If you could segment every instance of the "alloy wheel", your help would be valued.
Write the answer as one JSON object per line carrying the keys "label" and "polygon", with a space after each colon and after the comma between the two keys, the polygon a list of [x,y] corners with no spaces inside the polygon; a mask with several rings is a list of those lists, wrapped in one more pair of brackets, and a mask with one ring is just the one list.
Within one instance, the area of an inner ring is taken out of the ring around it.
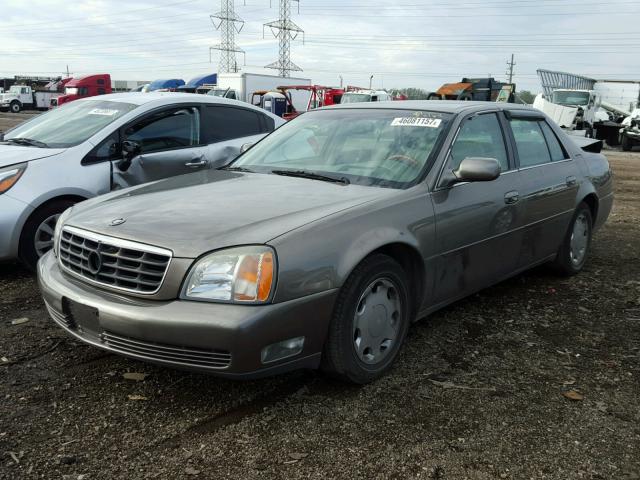
{"label": "alloy wheel", "polygon": [[53,247],[53,237],[56,224],[61,214],[59,213],[46,218],[38,227],[34,239],[35,250],[38,256],[41,257]]}

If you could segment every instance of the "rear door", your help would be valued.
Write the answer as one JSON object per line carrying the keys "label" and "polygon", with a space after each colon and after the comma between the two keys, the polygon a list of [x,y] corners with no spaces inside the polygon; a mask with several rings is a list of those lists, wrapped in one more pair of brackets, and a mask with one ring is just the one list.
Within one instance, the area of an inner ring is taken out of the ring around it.
{"label": "rear door", "polygon": [[202,108],[202,123],[201,127],[203,142],[207,144],[204,150],[204,157],[211,168],[217,168],[225,165],[234,159],[239,155],[242,145],[259,141],[268,133],[274,130],[275,126],[274,119],[258,111],[240,106],[231,105],[205,104]]}
{"label": "rear door", "polygon": [[522,240],[523,210],[519,199],[520,181],[510,146],[505,140],[506,120],[502,113],[493,112],[473,115],[463,120],[451,148],[442,176],[446,179],[447,173],[457,169],[461,161],[468,157],[485,157],[498,159],[503,173],[494,181],[457,183],[447,187],[441,183],[432,194],[433,204],[436,216],[436,256],[433,267],[436,271],[433,304],[445,303],[497,282],[516,270]]}
{"label": "rear door", "polygon": [[202,142],[200,112],[198,106],[173,106],[148,113],[124,127],[120,133],[121,140],[131,142],[138,146],[139,152],[128,158],[114,162],[113,175],[114,185],[122,187],[135,185],[192,172],[209,167],[205,154],[205,146]]}
{"label": "rear door", "polygon": [[556,253],[566,233],[575,208],[579,177],[578,168],[544,117],[532,112],[511,112],[509,125],[522,183],[520,190],[525,209],[525,229],[519,266],[525,267],[548,258]]}

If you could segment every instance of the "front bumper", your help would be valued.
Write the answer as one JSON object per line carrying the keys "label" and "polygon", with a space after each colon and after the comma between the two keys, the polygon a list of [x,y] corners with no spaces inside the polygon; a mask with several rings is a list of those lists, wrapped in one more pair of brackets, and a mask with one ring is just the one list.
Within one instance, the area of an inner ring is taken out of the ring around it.
{"label": "front bumper", "polygon": [[[177,368],[207,372],[222,376],[242,378],[253,378],[301,368],[317,368],[337,292],[333,290],[282,303],[258,306],[221,304],[179,300],[155,301],[121,296],[83,283],[64,274],[60,269],[53,253],[49,252],[38,263],[38,279],[41,291],[50,315],[62,328],[81,341],[109,351],[140,360]],[[299,355],[264,365],[261,361],[261,350],[268,345],[299,336],[305,337],[304,348]]]}
{"label": "front bumper", "polygon": [[19,236],[24,222],[34,209],[28,204],[13,198],[8,194],[11,192],[0,195],[0,260],[7,260],[17,258],[18,252]]}

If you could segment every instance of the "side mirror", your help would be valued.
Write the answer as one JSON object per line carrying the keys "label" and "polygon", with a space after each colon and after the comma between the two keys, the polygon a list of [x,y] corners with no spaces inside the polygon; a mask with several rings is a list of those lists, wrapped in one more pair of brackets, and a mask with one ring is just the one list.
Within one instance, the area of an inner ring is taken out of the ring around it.
{"label": "side mirror", "polygon": [[240,148],[240,153],[244,153],[245,152],[254,146],[254,143],[251,142],[243,144]]}
{"label": "side mirror", "polygon": [[467,182],[490,181],[494,180],[499,177],[501,170],[498,160],[494,158],[472,157],[466,157],[460,164],[457,170],[453,171],[453,175],[455,176],[455,182]]}
{"label": "side mirror", "polygon": [[141,147],[139,143],[134,141],[127,140],[122,142],[121,146],[122,154],[122,159],[116,165],[120,171],[124,171],[128,170],[131,165],[133,158],[140,153]]}
{"label": "side mirror", "polygon": [[122,142],[122,151],[123,157],[130,159],[134,157],[140,153],[141,147],[139,143],[135,141],[130,140],[126,140]]}

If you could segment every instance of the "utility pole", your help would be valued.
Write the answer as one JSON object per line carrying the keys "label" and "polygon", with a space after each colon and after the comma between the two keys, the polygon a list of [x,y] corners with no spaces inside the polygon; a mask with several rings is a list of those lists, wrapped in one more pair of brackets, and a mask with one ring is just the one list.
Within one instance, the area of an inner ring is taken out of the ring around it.
{"label": "utility pole", "polygon": [[221,40],[220,44],[210,48],[210,62],[211,60],[211,50],[220,50],[220,55],[218,73],[226,73],[238,71],[235,53],[246,53],[235,44],[235,34],[240,32],[244,26],[244,22],[235,12],[235,7],[234,0],[221,0],[221,10],[217,13],[210,16],[212,22],[215,28],[221,32]]}
{"label": "utility pole", "polygon": [[295,40],[299,34],[302,34],[304,45],[304,31],[291,20],[291,1],[297,1],[299,6],[299,0],[279,0],[279,19],[263,25],[263,38],[264,36],[264,27],[269,27],[272,33],[279,41],[279,60],[264,67],[278,70],[280,77],[290,77],[290,71],[302,71],[302,69],[292,62],[290,58],[290,46],[291,40]]}
{"label": "utility pole", "polygon": [[512,83],[514,72],[513,74],[514,67],[516,64],[514,61],[514,55],[512,52],[511,56],[511,60],[507,62],[508,70],[506,73],[508,77],[508,83]]}
{"label": "utility pole", "polygon": [[369,88],[371,91],[372,87],[372,83],[374,76],[375,75],[371,75],[369,81],[370,79],[369,84]]}

